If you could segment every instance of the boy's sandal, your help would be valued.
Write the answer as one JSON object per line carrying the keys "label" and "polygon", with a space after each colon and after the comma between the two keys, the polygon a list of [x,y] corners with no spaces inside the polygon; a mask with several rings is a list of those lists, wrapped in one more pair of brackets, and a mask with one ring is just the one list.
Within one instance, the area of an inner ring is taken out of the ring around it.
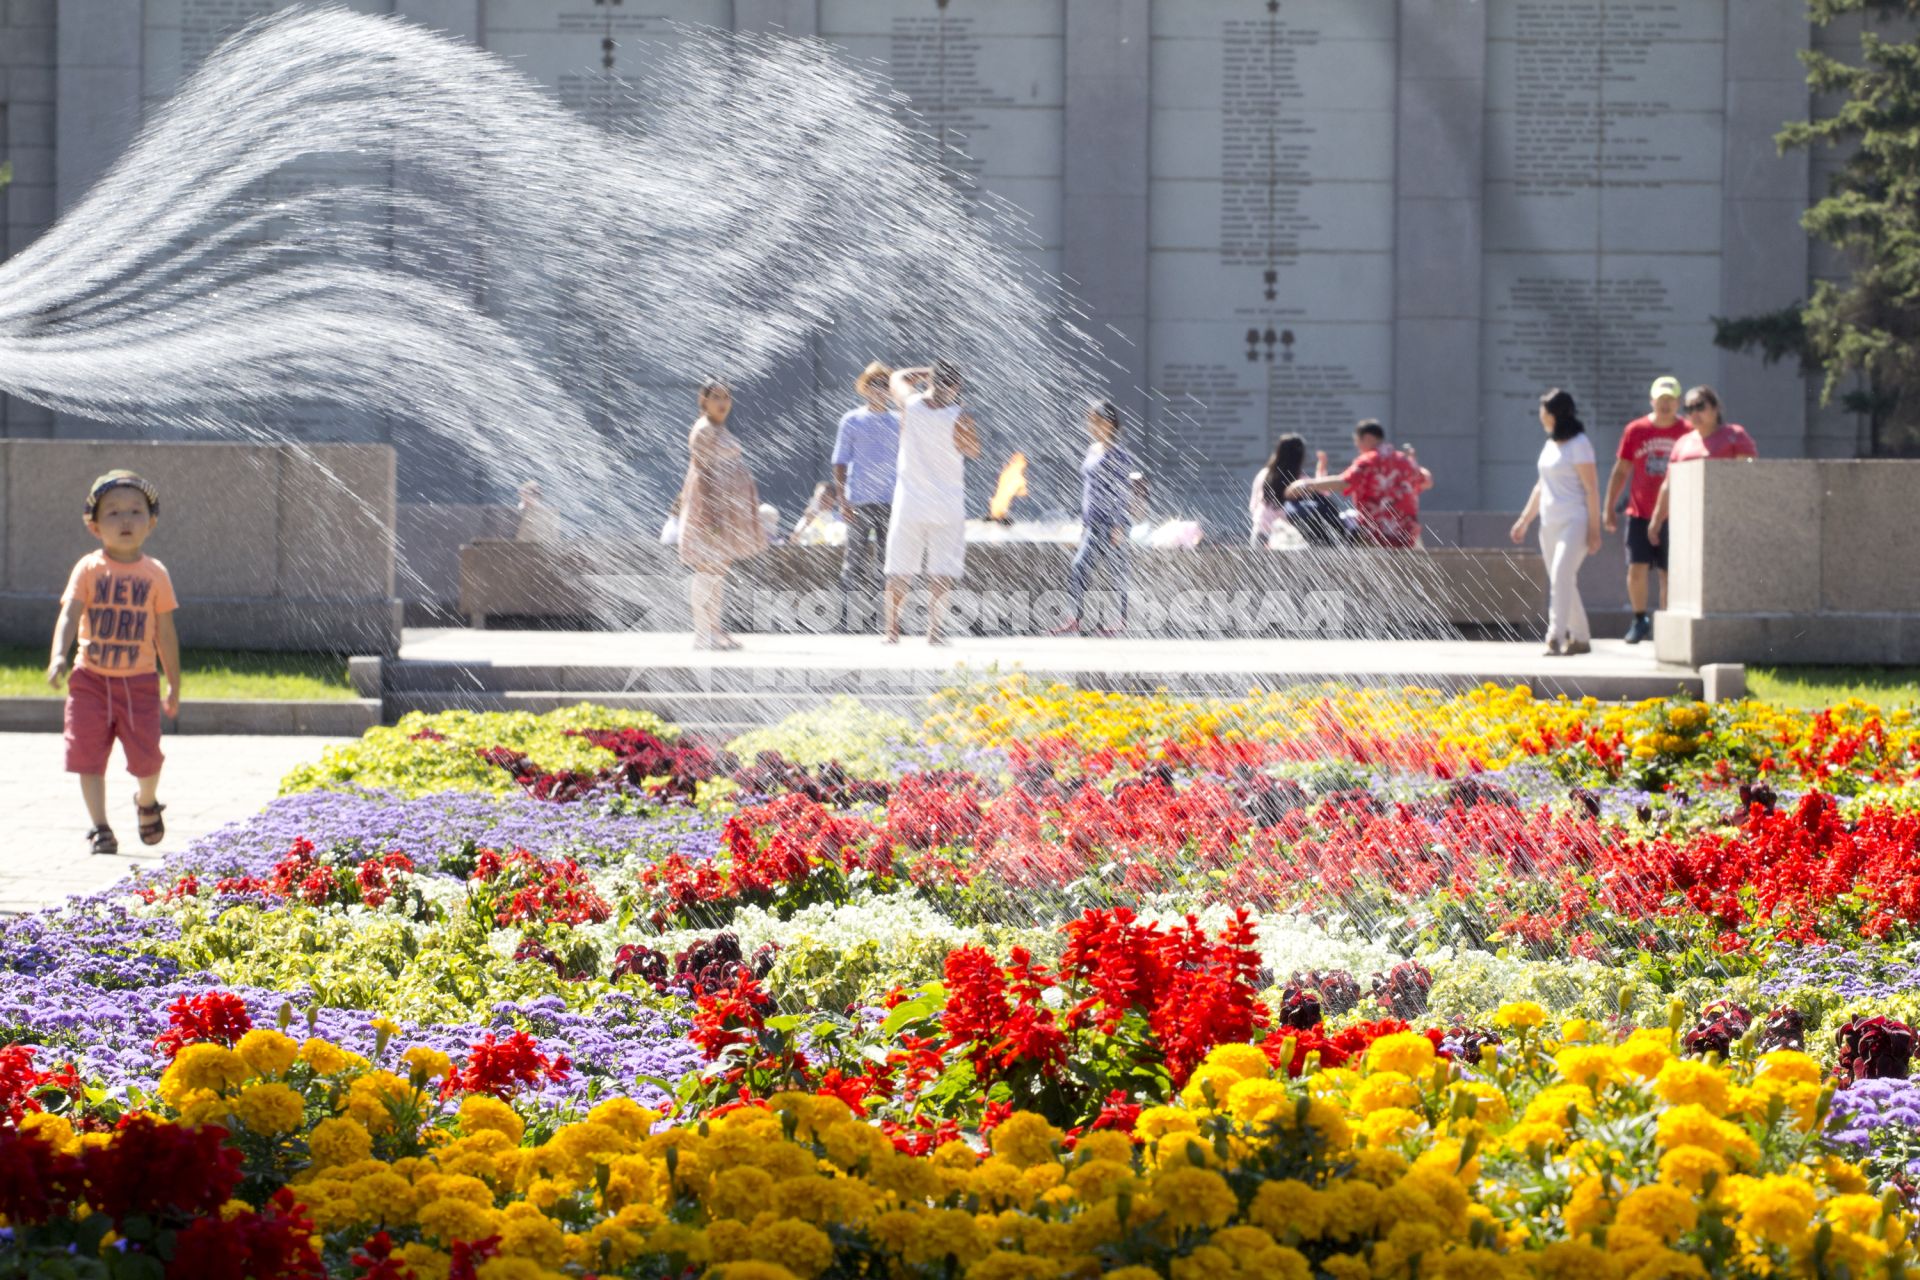
{"label": "boy's sandal", "polygon": [[161,842],[165,835],[165,827],[162,815],[165,806],[159,803],[149,806],[139,804],[136,796],[136,809],[139,816],[139,832],[143,843],[147,845],[155,845]]}
{"label": "boy's sandal", "polygon": [[91,855],[113,855],[119,852],[117,840],[111,828],[105,825],[100,825],[89,830],[88,835]]}

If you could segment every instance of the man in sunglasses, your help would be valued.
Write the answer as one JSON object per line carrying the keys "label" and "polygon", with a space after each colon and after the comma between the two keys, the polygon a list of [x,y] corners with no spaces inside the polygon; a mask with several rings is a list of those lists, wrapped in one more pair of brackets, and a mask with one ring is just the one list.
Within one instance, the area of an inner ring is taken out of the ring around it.
{"label": "man in sunglasses", "polygon": [[1758,458],[1757,447],[1742,426],[1724,421],[1719,400],[1712,388],[1704,385],[1689,390],[1684,399],[1684,410],[1693,430],[1675,442],[1669,457],[1668,481],[1663,482],[1650,523],[1649,537],[1655,545],[1661,543],[1669,509],[1671,467],[1684,461],[1700,459]]}

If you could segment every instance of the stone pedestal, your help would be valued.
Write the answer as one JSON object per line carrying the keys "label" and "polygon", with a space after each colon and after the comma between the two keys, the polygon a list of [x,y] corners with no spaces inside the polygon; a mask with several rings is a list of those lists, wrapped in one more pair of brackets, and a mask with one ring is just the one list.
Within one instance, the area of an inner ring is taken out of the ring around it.
{"label": "stone pedestal", "polygon": [[1920,565],[1911,554],[1912,494],[1920,479],[1920,462],[1788,460],[1784,461],[1696,461],[1673,467],[1670,526],[1671,606],[1655,616],[1655,649],[1659,660],[1700,666],[1710,663],[1908,663],[1920,661]]}

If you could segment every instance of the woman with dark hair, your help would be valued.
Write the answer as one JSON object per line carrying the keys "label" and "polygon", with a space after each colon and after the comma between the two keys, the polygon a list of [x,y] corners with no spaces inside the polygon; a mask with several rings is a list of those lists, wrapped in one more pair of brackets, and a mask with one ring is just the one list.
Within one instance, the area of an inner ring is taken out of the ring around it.
{"label": "woman with dark hair", "polygon": [[734,562],[759,553],[766,545],[757,490],[738,441],[725,426],[733,404],[726,384],[710,380],[701,386],[699,396],[701,416],[692,427],[689,439],[690,458],[680,497],[679,557],[692,571],[689,589],[695,649],[738,649],[740,644],[724,629],[726,575]]}
{"label": "woman with dark hair", "polygon": [[1118,617],[1100,626],[1101,635],[1110,635],[1125,628],[1128,613],[1127,584],[1130,567],[1129,533],[1133,503],[1133,457],[1118,443],[1122,414],[1114,402],[1102,400],[1089,405],[1084,419],[1091,441],[1080,468],[1083,481],[1082,542],[1070,570],[1069,589],[1073,602],[1073,617],[1054,631],[1054,635],[1079,633],[1085,616],[1085,594],[1099,563],[1106,561],[1118,600]]}
{"label": "woman with dark hair", "polygon": [[1555,387],[1540,398],[1539,421],[1548,438],[1538,460],[1538,480],[1525,508],[1510,532],[1513,543],[1522,543],[1536,515],[1541,520],[1540,542],[1549,575],[1550,591],[1546,654],[1556,656],[1590,653],[1590,627],[1578,590],[1577,575],[1585,556],[1599,552],[1602,536],[1595,453],[1576,410],[1574,398],[1566,391]]}
{"label": "woman with dark hair", "polygon": [[1249,502],[1252,545],[1267,548],[1275,526],[1283,522],[1293,528],[1307,544],[1317,546],[1342,545],[1354,542],[1354,534],[1339,506],[1329,494],[1302,491],[1295,483],[1305,477],[1306,441],[1296,434],[1281,435],[1265,467],[1256,475]]}

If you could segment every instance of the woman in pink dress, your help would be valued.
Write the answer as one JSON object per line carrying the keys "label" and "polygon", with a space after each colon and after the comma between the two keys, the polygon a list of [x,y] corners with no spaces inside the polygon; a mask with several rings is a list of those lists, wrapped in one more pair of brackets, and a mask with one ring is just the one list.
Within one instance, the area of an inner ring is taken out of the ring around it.
{"label": "woman in pink dress", "polygon": [[724,628],[726,574],[734,562],[757,554],[767,545],[760,520],[758,492],[738,441],[725,427],[733,403],[727,385],[711,380],[700,387],[701,418],[693,425],[689,439],[690,460],[680,497],[681,521],[679,541],[679,559],[693,571],[689,587],[695,649],[736,649],[741,646]]}

